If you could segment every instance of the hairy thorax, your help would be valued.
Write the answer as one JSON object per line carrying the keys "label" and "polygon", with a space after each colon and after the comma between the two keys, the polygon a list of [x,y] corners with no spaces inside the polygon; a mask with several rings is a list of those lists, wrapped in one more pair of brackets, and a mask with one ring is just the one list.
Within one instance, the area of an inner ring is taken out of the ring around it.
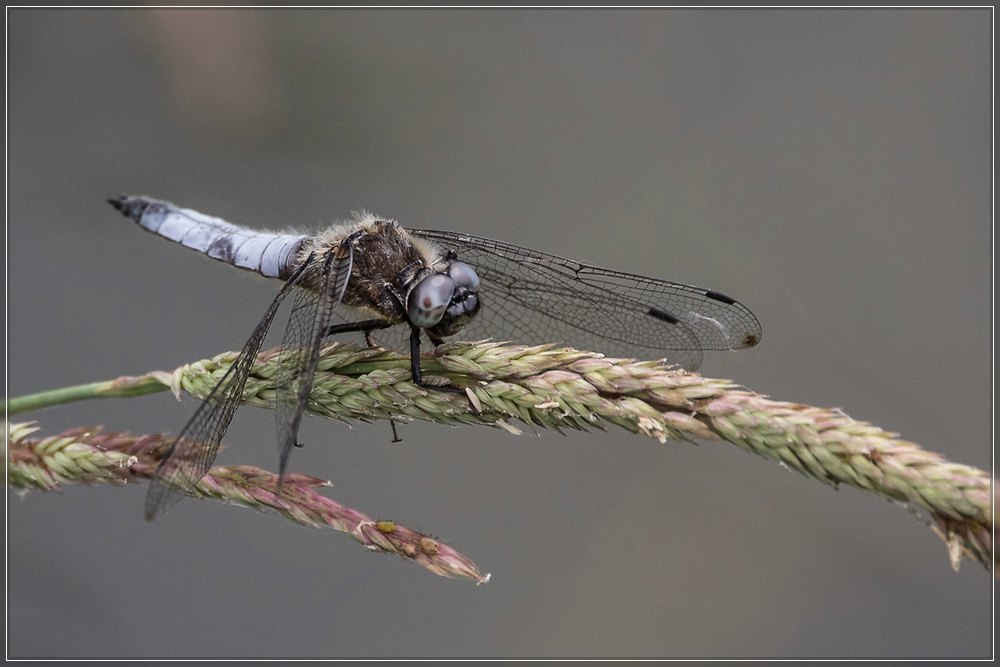
{"label": "hairy thorax", "polygon": [[332,226],[317,236],[306,240],[298,251],[296,268],[306,261],[311,262],[301,280],[302,287],[315,291],[321,289],[327,259],[334,253],[334,261],[338,261],[348,250],[346,240],[353,250],[350,277],[342,298],[344,305],[368,311],[393,323],[404,322],[406,297],[411,287],[424,277],[442,269],[443,262],[441,249],[426,241],[414,238],[394,221],[381,219],[369,214],[364,214],[354,221]]}

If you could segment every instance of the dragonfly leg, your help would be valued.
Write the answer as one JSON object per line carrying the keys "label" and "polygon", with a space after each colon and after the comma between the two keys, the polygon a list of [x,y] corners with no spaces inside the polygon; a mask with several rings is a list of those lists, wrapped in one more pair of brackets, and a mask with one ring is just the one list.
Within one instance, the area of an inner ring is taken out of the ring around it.
{"label": "dragonfly leg", "polygon": [[339,324],[330,326],[327,332],[327,336],[343,333],[358,332],[364,332],[367,339],[371,331],[378,329],[384,329],[393,325],[386,320],[378,319],[369,320]]}
{"label": "dragonfly leg", "polygon": [[378,345],[371,336],[371,332],[375,330],[388,328],[393,325],[389,321],[381,319],[372,319],[363,321],[333,325],[329,327],[326,335],[329,336],[341,333],[358,332],[363,332],[367,347],[377,347]]}
{"label": "dragonfly leg", "polygon": [[411,368],[411,374],[414,384],[426,389],[430,389],[450,393],[460,393],[465,394],[465,389],[457,387],[435,385],[426,383],[423,379],[420,366],[420,328],[411,324],[410,346]]}

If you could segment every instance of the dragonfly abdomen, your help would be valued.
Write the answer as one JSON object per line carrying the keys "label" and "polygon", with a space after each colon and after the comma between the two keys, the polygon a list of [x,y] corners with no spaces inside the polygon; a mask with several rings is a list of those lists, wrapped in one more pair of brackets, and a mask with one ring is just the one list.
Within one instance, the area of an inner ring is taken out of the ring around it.
{"label": "dragonfly abdomen", "polygon": [[204,253],[211,257],[238,267],[255,271],[267,277],[286,279],[291,275],[291,262],[306,236],[256,231],[229,223],[221,219],[178,207],[170,203],[143,196],[123,196],[107,200],[117,209],[147,230],[179,243],[184,246]]}

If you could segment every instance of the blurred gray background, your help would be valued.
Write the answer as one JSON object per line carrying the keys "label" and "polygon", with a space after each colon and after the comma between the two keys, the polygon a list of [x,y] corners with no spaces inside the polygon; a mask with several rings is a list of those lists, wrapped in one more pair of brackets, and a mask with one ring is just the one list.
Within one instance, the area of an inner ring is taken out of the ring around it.
{"label": "blurred gray background", "polygon": [[[764,325],[763,342],[750,352],[708,354],[701,370],[784,400],[843,409],[957,462],[991,469],[991,11],[462,11],[36,10],[8,9],[8,396],[174,367],[242,346],[280,284],[234,269],[138,229],[104,202],[112,194],[148,194],[250,226],[314,230],[364,207],[414,226],[471,232],[613,267],[725,291],[751,307]],[[724,443],[660,443],[622,432],[515,437],[501,430],[405,425],[396,445],[385,423],[353,427],[309,418],[290,468],[334,481],[328,495],[351,507],[436,534],[494,576],[487,586],[439,578],[398,558],[373,555],[345,535],[209,502],[185,501],[152,525],[142,521],[143,486],[67,489],[61,494],[7,492],[9,656],[667,656],[989,656],[991,649],[991,576],[972,562],[953,573],[942,541],[903,508],[848,487],[836,491]],[[132,433],[178,432],[197,404],[160,395],[79,403],[32,414],[46,434],[89,423]],[[219,462],[276,468],[271,412],[240,409]]]}

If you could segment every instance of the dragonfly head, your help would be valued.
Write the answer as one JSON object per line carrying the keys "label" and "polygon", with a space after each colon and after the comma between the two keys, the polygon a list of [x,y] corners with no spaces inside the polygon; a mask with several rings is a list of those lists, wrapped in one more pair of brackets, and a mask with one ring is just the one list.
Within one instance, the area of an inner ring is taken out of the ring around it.
{"label": "dragonfly head", "polygon": [[478,312],[480,305],[478,294],[479,278],[472,267],[462,262],[452,262],[445,271],[431,275],[421,280],[412,288],[407,296],[407,315],[412,323],[427,330],[434,337],[441,338],[455,334]]}

